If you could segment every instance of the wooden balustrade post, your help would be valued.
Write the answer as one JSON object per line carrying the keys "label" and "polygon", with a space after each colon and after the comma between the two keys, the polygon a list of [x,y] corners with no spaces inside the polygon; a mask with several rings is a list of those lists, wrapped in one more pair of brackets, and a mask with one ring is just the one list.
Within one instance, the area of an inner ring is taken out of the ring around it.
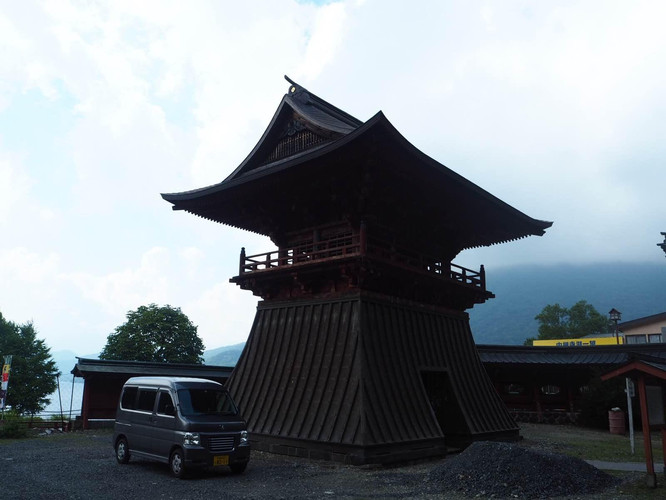
{"label": "wooden balustrade post", "polygon": [[243,246],[241,249],[239,263],[239,275],[241,275],[244,273],[244,269],[246,257],[245,249]]}
{"label": "wooden balustrade post", "polygon": [[485,292],[486,288],[486,278],[485,269],[484,265],[481,265],[480,268],[480,273],[481,287]]}
{"label": "wooden balustrade post", "polygon": [[365,256],[367,251],[367,230],[365,221],[360,221],[359,236],[360,252],[361,256]]}

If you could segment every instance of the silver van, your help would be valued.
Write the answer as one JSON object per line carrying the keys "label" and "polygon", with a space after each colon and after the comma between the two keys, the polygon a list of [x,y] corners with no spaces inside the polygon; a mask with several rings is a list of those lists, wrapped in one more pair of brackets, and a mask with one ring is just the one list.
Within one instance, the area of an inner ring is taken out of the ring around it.
{"label": "silver van", "polygon": [[203,379],[179,377],[132,377],[123,386],[115,420],[113,442],[117,461],[122,464],[127,463],[131,456],[168,463],[172,474],[181,479],[190,468],[211,466],[229,466],[234,473],[242,473],[248,464],[250,451],[246,422],[242,419],[236,406],[225,387],[219,383]]}

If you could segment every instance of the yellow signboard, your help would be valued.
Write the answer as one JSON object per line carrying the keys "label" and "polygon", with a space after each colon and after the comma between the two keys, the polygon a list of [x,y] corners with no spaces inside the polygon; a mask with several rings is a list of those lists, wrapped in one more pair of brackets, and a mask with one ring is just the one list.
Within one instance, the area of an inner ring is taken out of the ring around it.
{"label": "yellow signboard", "polygon": [[617,340],[615,337],[592,337],[568,339],[559,339],[537,340],[533,340],[533,346],[546,346],[569,347],[604,345],[612,345],[623,344],[623,337],[620,335]]}

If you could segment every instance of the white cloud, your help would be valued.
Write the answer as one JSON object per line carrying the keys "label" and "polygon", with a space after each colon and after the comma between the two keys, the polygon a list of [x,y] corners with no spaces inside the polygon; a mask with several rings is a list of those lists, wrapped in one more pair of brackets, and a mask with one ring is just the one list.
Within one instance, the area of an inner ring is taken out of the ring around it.
{"label": "white cloud", "polygon": [[[2,282],[11,287],[13,283],[22,282],[40,287],[46,281],[54,278],[58,268],[59,258],[55,253],[41,254],[29,250],[23,247],[16,247],[0,253],[0,261],[2,261]],[[43,287],[41,291],[46,291]]]}
{"label": "white cloud", "polygon": [[111,313],[125,312],[148,303],[163,303],[168,300],[170,284],[167,270],[170,266],[171,258],[170,253],[167,249],[156,247],[144,253],[138,267],[134,269],[129,268],[103,275],[95,275],[84,273],[66,273],[63,277],[78,287],[83,297],[99,305],[104,312]]}
{"label": "white cloud", "polygon": [[11,47],[13,50],[0,50],[0,113],[10,104],[11,98],[21,85],[16,81],[25,76],[24,69],[25,57],[30,54],[30,43],[27,36],[25,36],[17,29],[8,12],[3,9],[0,13],[0,46],[7,48]]}
{"label": "white cloud", "polygon": [[335,56],[338,49],[344,39],[347,17],[346,7],[344,3],[332,3],[319,9],[315,17],[311,34],[308,40],[302,64],[297,71],[297,76],[302,76],[308,81],[316,78]]}
{"label": "white cloud", "polygon": [[112,271],[106,274],[72,273],[60,273],[62,280],[75,286],[81,297],[79,302],[94,310],[97,323],[89,318],[85,319],[86,326],[96,331],[97,338],[101,340],[117,326],[124,323],[126,313],[143,305],[154,303],[161,305],[169,304],[182,310],[199,328],[198,332],[209,349],[246,340],[253,317],[256,299],[249,294],[244,294],[227,281],[227,276],[218,269],[211,269],[205,258],[205,253],[197,247],[185,247],[173,251],[165,248],[155,247],[143,253],[137,265],[118,271]]}
{"label": "white cloud", "polygon": [[7,223],[10,219],[16,216],[18,211],[21,210],[20,203],[25,201],[30,191],[32,183],[31,179],[21,168],[21,159],[11,154],[5,153],[0,149],[0,227]]}
{"label": "white cloud", "polygon": [[50,328],[60,320],[59,311],[66,304],[66,300],[60,292],[62,283],[59,277],[61,258],[57,253],[48,250],[36,251],[20,246],[0,248],[0,284],[0,311],[6,319],[18,323],[33,321],[40,335],[48,338],[47,344],[51,345],[58,340],[56,336],[49,336],[54,331]]}
{"label": "white cloud", "polygon": [[658,2],[466,2],[342,1],[320,5],[290,1],[224,2],[58,2],[9,2],[0,13],[0,45],[13,49],[0,51],[0,226],[8,237],[0,241],[0,255],[13,265],[0,267],[0,280],[12,287],[0,291],[0,309],[12,320],[34,319],[39,330],[62,346],[85,344],[87,353],[100,349],[107,334],[124,321],[126,312],[150,301],[180,306],[200,328],[208,348],[245,339],[257,298],[227,282],[236,271],[240,245],[257,254],[272,248],[266,239],[170,210],[158,193],[186,190],[221,181],[245,158],[263,132],[288,85],[281,78],[286,73],[323,98],[363,120],[382,109],[405,137],[426,153],[527,214],[556,222],[546,236],[470,252],[470,266],[531,262],[664,259],[656,246],[663,225],[666,146],[663,142],[666,35],[660,24],[666,4]]}
{"label": "white cloud", "polygon": [[189,301],[183,309],[193,323],[198,326],[198,333],[202,338],[207,349],[243,342],[247,339],[256,309],[256,298],[239,292],[236,287],[227,283],[217,283],[208,288],[204,288]]}

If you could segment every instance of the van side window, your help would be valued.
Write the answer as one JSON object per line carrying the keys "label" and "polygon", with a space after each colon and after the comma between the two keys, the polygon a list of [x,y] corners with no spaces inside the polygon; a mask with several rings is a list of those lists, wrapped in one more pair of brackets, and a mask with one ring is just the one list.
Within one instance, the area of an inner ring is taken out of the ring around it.
{"label": "van side window", "polygon": [[121,407],[124,409],[134,409],[137,407],[135,406],[137,391],[139,390],[135,387],[126,387],[123,393],[121,401]]}
{"label": "van side window", "polygon": [[156,389],[140,389],[139,394],[137,406],[137,410],[152,412],[153,411],[156,395]]}
{"label": "van side window", "polygon": [[172,399],[168,392],[162,391],[159,395],[157,411],[158,414],[169,415],[174,415],[175,411]]}

